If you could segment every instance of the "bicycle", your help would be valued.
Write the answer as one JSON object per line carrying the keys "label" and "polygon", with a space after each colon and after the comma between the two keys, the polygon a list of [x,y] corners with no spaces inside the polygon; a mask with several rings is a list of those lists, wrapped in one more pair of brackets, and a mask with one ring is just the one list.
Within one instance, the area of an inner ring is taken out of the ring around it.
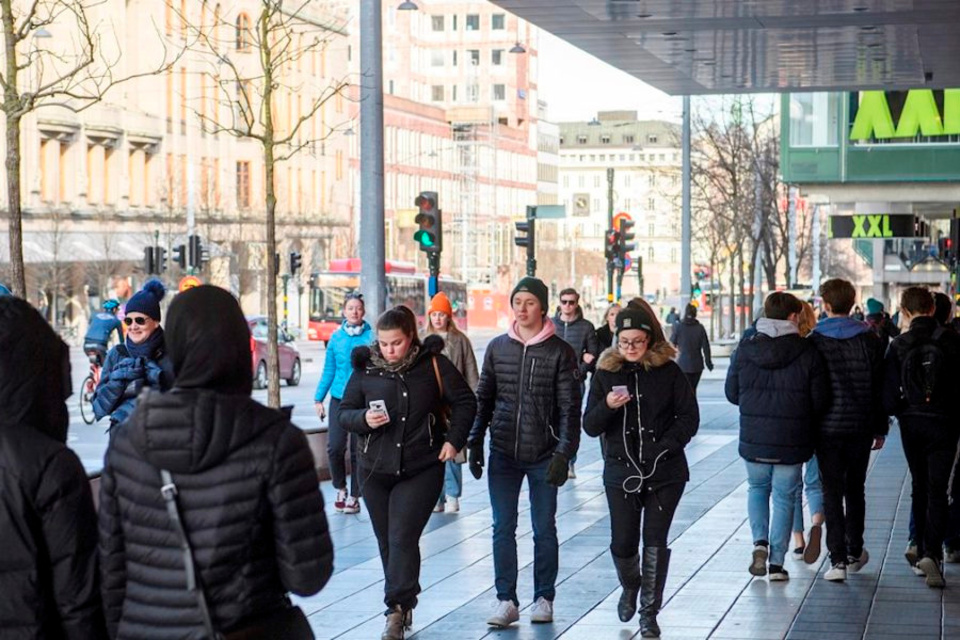
{"label": "bicycle", "polygon": [[92,425],[96,419],[92,404],[92,399],[95,391],[100,381],[102,368],[101,361],[101,354],[99,350],[91,349],[85,350],[90,360],[90,371],[81,384],[81,388],[79,396],[80,413],[83,420],[87,425]]}

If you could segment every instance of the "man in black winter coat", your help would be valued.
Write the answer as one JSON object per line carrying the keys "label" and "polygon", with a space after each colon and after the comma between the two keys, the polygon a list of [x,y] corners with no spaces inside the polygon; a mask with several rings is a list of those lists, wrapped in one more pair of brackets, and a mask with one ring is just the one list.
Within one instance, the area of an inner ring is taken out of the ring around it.
{"label": "man in black winter coat", "polygon": [[[740,407],[740,456],[745,460],[749,482],[748,510],[754,544],[753,559],[749,569],[751,575],[762,576],[769,572],[772,582],[790,579],[782,564],[788,547],[796,498],[801,486],[802,465],[813,456],[817,421],[828,406],[830,389],[826,366],[813,343],[800,337],[797,322],[803,306],[798,299],[784,292],[774,292],[764,302],[764,317],[757,321],[755,334],[743,340],[732,356],[725,386],[726,398]],[[770,494],[773,498],[773,515],[770,519]]]}
{"label": "man in black winter coat", "polygon": [[943,543],[948,532],[948,488],[954,465],[960,430],[953,401],[960,384],[960,335],[939,325],[933,316],[935,308],[933,295],[923,287],[909,287],[901,293],[900,312],[909,329],[894,339],[887,351],[884,367],[883,405],[886,413],[897,417],[901,432],[902,441],[913,483],[912,503],[918,559],[917,566],[925,575],[927,585],[936,589],[945,586],[942,569]]}
{"label": "man in black winter coat", "polygon": [[314,595],[326,584],[333,571],[333,552],[311,452],[303,432],[289,422],[289,414],[262,406],[251,398],[252,381],[249,327],[237,302],[225,289],[203,285],[178,295],[169,308],[165,340],[176,376],[175,387],[165,394],[149,389],[140,396],[133,414],[114,438],[106,455],[101,480],[99,521],[102,583],[107,621],[111,637],[155,639],[206,636],[197,594],[187,589],[188,566],[181,550],[181,541],[161,493],[161,469],[171,473],[180,515],[215,631],[223,633],[260,628],[259,637],[289,637],[284,626],[296,617],[286,594]]}
{"label": "man in black winter coat", "polygon": [[76,455],[65,446],[69,416],[64,401],[71,393],[68,346],[59,339],[42,316],[23,299],[0,295],[0,484],[0,637],[45,640],[96,640],[106,638],[96,565],[96,515],[87,477]]}
{"label": "man in black winter coat", "polygon": [[508,333],[497,337],[488,345],[477,390],[478,410],[468,441],[470,470],[478,480],[482,475],[485,434],[490,431],[489,489],[493,515],[493,547],[498,605],[488,624],[503,628],[519,619],[517,588],[518,569],[516,535],[519,496],[524,477],[528,482],[535,547],[534,570],[534,605],[531,611],[531,622],[552,622],[559,557],[559,546],[556,527],[557,489],[567,480],[568,462],[576,453],[579,445],[581,410],[581,385],[576,353],[556,333],[555,325],[546,316],[548,288],[539,279],[529,277],[521,279],[510,296],[515,320]]}
{"label": "man in black winter coat", "polygon": [[884,342],[866,323],[856,320],[849,315],[856,299],[856,291],[849,281],[832,278],[821,285],[820,294],[827,317],[816,325],[810,337],[826,363],[830,378],[831,396],[829,407],[820,420],[816,448],[823,488],[823,499],[827,528],[827,545],[832,566],[824,575],[827,581],[844,581],[848,571],[857,573],[870,558],[864,546],[865,498],[864,487],[871,449],[882,448],[888,429],[888,420],[882,408]]}
{"label": "man in black winter coat", "polygon": [[688,304],[685,310],[685,316],[683,320],[674,324],[669,342],[674,344],[679,352],[677,363],[687,378],[695,394],[704,368],[713,370],[713,366],[709,341],[705,328],[697,319],[697,307],[692,304]]}

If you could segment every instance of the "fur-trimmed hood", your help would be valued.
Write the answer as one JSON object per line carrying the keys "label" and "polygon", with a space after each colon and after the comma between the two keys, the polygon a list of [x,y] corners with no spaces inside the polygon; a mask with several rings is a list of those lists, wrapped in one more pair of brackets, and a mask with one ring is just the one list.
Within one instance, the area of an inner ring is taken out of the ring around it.
{"label": "fur-trimmed hood", "polygon": [[[659,342],[646,352],[638,364],[643,366],[644,370],[648,370],[660,367],[674,360],[677,355],[677,349],[671,344],[665,340]],[[617,373],[629,364],[616,346],[612,346],[601,353],[596,369]]]}
{"label": "fur-trimmed hood", "polygon": [[[367,368],[373,368],[382,367],[385,363],[379,348],[379,344],[375,341],[372,346],[361,346],[354,349],[351,354],[351,363],[354,369],[362,371]],[[431,334],[424,338],[417,354],[401,369],[404,370],[412,366],[422,358],[441,354],[445,344],[443,338],[435,334]]]}

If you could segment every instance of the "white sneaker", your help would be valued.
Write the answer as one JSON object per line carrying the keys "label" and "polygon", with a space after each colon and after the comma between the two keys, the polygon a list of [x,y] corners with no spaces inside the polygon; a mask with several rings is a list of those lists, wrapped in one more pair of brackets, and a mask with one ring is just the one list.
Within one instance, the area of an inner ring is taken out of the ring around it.
{"label": "white sneaker", "polygon": [[549,623],[553,622],[553,603],[543,597],[539,597],[536,601],[531,609],[530,616],[531,623]]}
{"label": "white sneaker", "polygon": [[438,502],[433,509],[434,514],[435,513],[440,513],[444,512],[445,508],[445,504],[443,503]]}
{"label": "white sneaker", "polygon": [[459,512],[460,508],[459,502],[459,498],[448,496],[446,498],[446,502],[445,513],[454,513]]}
{"label": "white sneaker", "polygon": [[836,563],[825,573],[824,578],[825,580],[833,582],[841,582],[846,580],[847,566],[843,563]]}
{"label": "white sneaker", "polygon": [[577,477],[575,469],[575,464],[573,463],[569,463],[568,470],[568,479],[576,479]]}
{"label": "white sneaker", "polygon": [[358,514],[361,509],[358,498],[351,496],[347,498],[343,511],[344,514]]}
{"label": "white sneaker", "polygon": [[847,569],[851,572],[855,573],[861,570],[866,565],[869,560],[869,552],[864,548],[859,558],[855,558],[852,556],[848,556]]}
{"label": "white sneaker", "polygon": [[494,627],[505,628],[511,624],[519,620],[519,612],[517,606],[510,600],[499,601],[495,611],[488,619],[487,624]]}

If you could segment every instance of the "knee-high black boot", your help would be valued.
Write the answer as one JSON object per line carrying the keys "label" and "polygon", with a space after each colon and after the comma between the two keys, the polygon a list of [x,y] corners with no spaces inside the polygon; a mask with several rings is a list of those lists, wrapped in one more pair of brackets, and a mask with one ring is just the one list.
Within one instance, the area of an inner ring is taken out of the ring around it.
{"label": "knee-high black boot", "polygon": [[660,631],[656,618],[661,607],[663,599],[663,594],[669,566],[670,550],[665,547],[644,547],[643,550],[640,601],[640,621],[641,637],[646,638],[660,638]]}
{"label": "knee-high black boot", "polygon": [[618,605],[618,614],[621,621],[626,622],[630,621],[636,613],[637,607],[637,601],[641,585],[640,556],[636,554],[629,558],[621,558],[611,553],[619,580],[623,590]]}

